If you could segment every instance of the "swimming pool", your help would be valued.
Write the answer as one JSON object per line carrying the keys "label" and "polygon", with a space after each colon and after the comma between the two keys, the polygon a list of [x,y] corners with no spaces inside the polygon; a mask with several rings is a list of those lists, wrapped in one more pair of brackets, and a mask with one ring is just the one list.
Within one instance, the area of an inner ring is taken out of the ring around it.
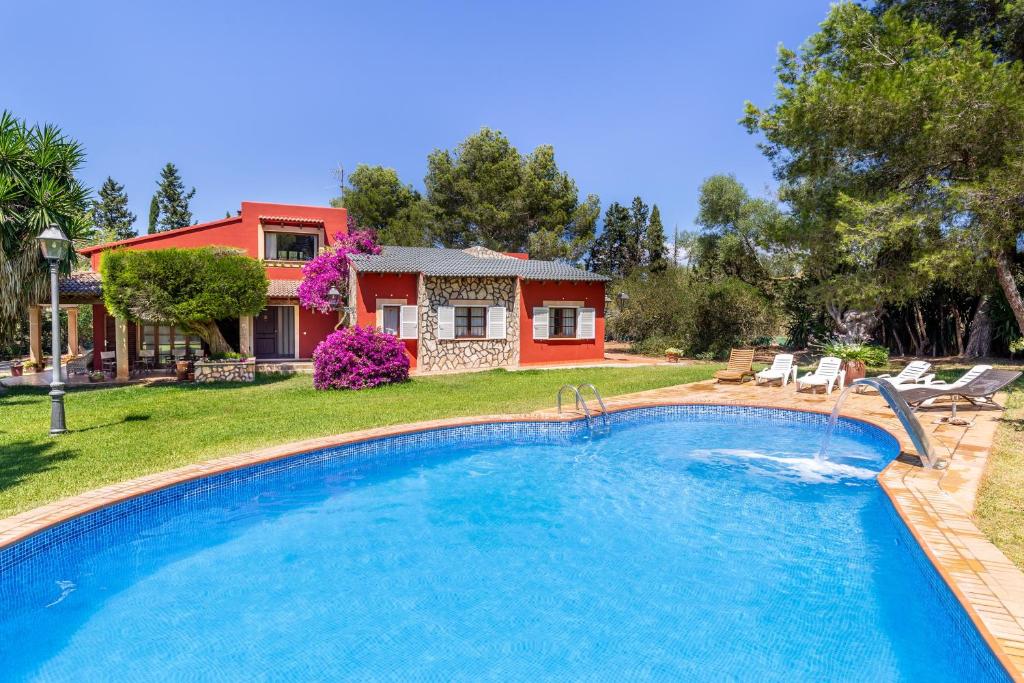
{"label": "swimming pool", "polygon": [[897,452],[895,439],[874,427],[844,419],[836,433],[829,463],[814,460],[825,416],[781,410],[707,406],[677,406],[616,413],[609,434],[589,439],[582,423],[513,423],[445,429],[338,447],[178,485],[62,524],[0,552],[0,656],[4,680],[437,679],[884,680],[1007,680],[1007,676],[908,533],[874,478]]}

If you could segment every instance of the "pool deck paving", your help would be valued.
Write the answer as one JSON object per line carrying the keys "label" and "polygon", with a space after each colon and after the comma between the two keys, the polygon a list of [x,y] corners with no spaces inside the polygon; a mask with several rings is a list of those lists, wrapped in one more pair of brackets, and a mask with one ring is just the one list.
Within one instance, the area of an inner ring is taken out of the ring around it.
{"label": "pool deck paving", "polygon": [[[977,492],[1003,411],[960,405],[959,416],[970,422],[966,427],[937,422],[950,411],[947,403],[917,413],[948,467],[932,470],[923,467],[898,419],[876,393],[849,394],[841,415],[880,426],[898,439],[903,453],[880,473],[877,478],[905,523],[1013,679],[1024,682],[1024,574],[977,529],[972,517]],[[332,446],[445,427],[493,422],[581,419],[581,414],[571,410],[560,415],[552,408],[525,414],[461,417],[377,428],[296,442],[220,458],[138,478],[90,491],[0,520],[0,549],[66,520],[124,500],[193,479]],[[785,387],[723,384],[706,381],[606,398],[608,412],[662,405],[709,404],[769,407],[824,413],[830,413],[839,394],[796,392],[793,383]]]}

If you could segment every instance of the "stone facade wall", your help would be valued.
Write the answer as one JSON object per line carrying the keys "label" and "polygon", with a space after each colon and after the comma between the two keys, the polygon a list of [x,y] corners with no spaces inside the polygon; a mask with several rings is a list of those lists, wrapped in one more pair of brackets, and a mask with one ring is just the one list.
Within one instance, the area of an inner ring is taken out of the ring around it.
{"label": "stone facade wall", "polygon": [[[483,368],[514,367],[519,364],[519,304],[517,278],[477,278],[420,276],[418,285],[419,323],[418,369],[422,372],[441,372]],[[472,339],[438,340],[438,307],[463,302],[478,301],[481,305],[506,306],[507,335],[505,340]]]}
{"label": "stone facade wall", "polygon": [[255,378],[255,359],[250,359],[243,361],[198,361],[194,363],[195,375],[195,381],[199,383],[218,382],[253,382]]}

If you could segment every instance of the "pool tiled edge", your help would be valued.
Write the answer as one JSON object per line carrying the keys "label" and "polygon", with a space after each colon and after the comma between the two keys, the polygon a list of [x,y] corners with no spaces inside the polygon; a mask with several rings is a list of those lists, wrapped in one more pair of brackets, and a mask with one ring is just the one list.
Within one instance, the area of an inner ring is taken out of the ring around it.
{"label": "pool tiled edge", "polygon": [[[953,452],[949,469],[944,472],[928,471],[916,465],[910,444],[895,417],[877,396],[851,394],[842,415],[881,427],[897,439],[906,456],[894,461],[877,477],[896,511],[1013,679],[1024,682],[1024,575],[979,532],[969,514],[994,435],[997,412],[979,412],[972,428],[933,427],[932,438]],[[532,413],[453,418],[385,427],[302,441],[220,458],[138,478],[90,491],[0,520],[0,548],[4,548],[65,521],[146,494],[189,481],[310,452],[383,438],[448,428],[482,424],[580,420],[582,415],[545,410]],[[702,382],[607,398],[609,412],[666,405],[707,404],[775,408],[822,413],[831,411],[834,398],[795,393],[791,385],[783,389],[746,386],[728,386]]]}

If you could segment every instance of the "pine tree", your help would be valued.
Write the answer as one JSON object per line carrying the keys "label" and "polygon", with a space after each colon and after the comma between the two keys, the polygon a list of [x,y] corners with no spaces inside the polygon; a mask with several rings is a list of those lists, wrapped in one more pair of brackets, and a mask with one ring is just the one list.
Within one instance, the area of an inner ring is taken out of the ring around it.
{"label": "pine tree", "polygon": [[169,162],[162,170],[157,193],[159,212],[158,225],[160,230],[169,230],[187,226],[193,223],[192,214],[189,207],[189,202],[196,192],[194,187],[186,194],[184,184],[178,171],[174,164]]}
{"label": "pine tree", "polygon": [[614,201],[607,209],[604,216],[601,235],[595,240],[588,262],[593,271],[614,277],[625,277],[631,271],[631,261],[628,255],[628,249],[631,238],[632,219],[629,209]]}
{"label": "pine tree", "polygon": [[660,211],[656,203],[652,207],[644,241],[644,247],[648,267],[651,272],[662,272],[667,268],[666,256],[666,238],[660,215]]}
{"label": "pine tree", "polygon": [[645,265],[646,261],[644,252],[645,248],[645,237],[647,230],[650,211],[648,207],[638,195],[633,199],[630,211],[630,221],[629,238],[627,243],[626,266],[626,273],[630,272],[636,268]]}
{"label": "pine tree", "polygon": [[159,215],[159,191],[152,196],[149,210],[148,227],[148,235],[157,232]]}
{"label": "pine tree", "polygon": [[98,192],[99,200],[93,202],[93,223],[102,241],[115,241],[127,239],[136,236],[133,226],[136,216],[128,210],[128,199],[123,186],[108,176]]}

